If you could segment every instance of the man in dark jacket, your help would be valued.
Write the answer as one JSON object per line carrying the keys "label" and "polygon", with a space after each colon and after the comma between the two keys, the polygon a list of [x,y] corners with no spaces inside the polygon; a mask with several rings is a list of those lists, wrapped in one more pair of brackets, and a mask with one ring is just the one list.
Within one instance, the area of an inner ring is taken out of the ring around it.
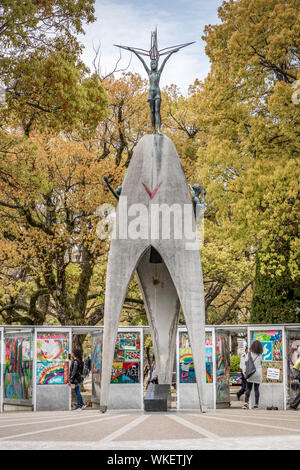
{"label": "man in dark jacket", "polygon": [[77,405],[75,409],[77,410],[81,410],[85,408],[86,406],[84,405],[82,397],[80,391],[80,386],[83,380],[82,377],[83,363],[82,358],[81,351],[77,349],[76,348],[72,354],[72,360],[70,368],[69,377],[69,385],[73,384],[75,387],[75,392],[77,400]]}

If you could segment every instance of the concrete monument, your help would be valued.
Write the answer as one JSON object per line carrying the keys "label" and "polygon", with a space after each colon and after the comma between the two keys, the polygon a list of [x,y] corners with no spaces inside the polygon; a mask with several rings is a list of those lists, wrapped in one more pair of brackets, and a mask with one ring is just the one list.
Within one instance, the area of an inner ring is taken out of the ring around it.
{"label": "concrete monument", "polygon": [[[136,273],[143,297],[152,336],[159,384],[171,384],[176,344],[176,336],[180,307],[181,305],[188,330],[194,361],[200,410],[205,411],[204,385],[205,381],[205,322],[204,293],[199,245],[197,241],[196,219],[188,186],[180,160],[172,142],[168,137],[161,135],[145,135],[137,144],[122,185],[122,190],[116,191],[109,185],[110,189],[118,199],[113,238],[111,242],[107,271],[105,304],[100,409],[105,412],[108,405],[109,388],[116,337],[122,308],[131,278]],[[152,43],[156,44],[156,31],[152,36]],[[150,93],[152,97],[150,78]],[[176,47],[177,50],[185,45]],[[160,120],[158,125],[160,133]]]}

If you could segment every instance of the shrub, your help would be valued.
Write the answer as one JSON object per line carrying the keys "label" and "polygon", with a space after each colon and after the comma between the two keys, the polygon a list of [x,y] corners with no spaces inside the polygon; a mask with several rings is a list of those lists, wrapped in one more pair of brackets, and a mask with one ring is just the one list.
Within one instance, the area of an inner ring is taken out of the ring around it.
{"label": "shrub", "polygon": [[240,366],[239,368],[240,360],[240,356],[231,356],[230,359],[230,371],[233,372],[237,372],[241,371]]}

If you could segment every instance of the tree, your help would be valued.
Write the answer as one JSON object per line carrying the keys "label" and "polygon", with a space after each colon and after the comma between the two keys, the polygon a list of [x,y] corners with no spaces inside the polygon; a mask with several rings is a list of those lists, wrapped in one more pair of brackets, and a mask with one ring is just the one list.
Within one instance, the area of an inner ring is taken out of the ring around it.
{"label": "tree", "polygon": [[[206,51],[212,63],[211,72],[198,93],[201,124],[207,129],[198,152],[203,164],[200,173],[207,187],[208,193],[213,195],[216,218],[222,229],[223,237],[230,242],[230,246],[247,259],[256,259],[256,273],[254,290],[255,318],[261,321],[280,320],[297,321],[296,306],[300,296],[295,287],[300,278],[296,260],[299,255],[299,241],[297,233],[299,222],[299,166],[297,161],[299,156],[299,107],[292,102],[293,84],[299,76],[299,52],[300,34],[298,22],[300,2],[272,0],[268,2],[240,0],[224,2],[218,11],[222,24],[215,26],[208,26],[205,31]],[[264,278],[269,284],[269,292],[277,293],[273,303],[274,315],[270,311],[264,316],[265,306],[258,315],[257,308],[264,305],[264,287],[259,285]],[[289,314],[279,315],[287,305],[285,291],[287,284],[290,288]]]}
{"label": "tree", "polygon": [[[86,108],[82,108],[83,95],[92,95],[95,84],[95,77],[84,77],[88,70],[79,59],[81,48],[75,36],[79,33],[83,33],[83,24],[94,21],[94,0],[30,0],[23,2],[16,0],[4,0],[0,8],[0,64],[1,86],[6,90],[7,110],[1,110],[2,125],[7,125],[7,117],[12,115],[23,127],[28,134],[33,125],[37,123],[41,124],[47,122],[59,130],[68,126],[72,130],[77,121],[76,117],[92,115]],[[81,80],[85,81],[80,88],[78,85]],[[95,106],[99,104],[96,99]]]}
{"label": "tree", "polygon": [[56,50],[48,52],[44,47],[38,49],[33,53],[23,58],[18,58],[16,62],[12,61],[3,78],[6,88],[6,106],[2,106],[2,125],[10,125],[11,121],[16,125],[21,124],[27,137],[32,130],[52,130],[57,133],[62,130],[69,133],[80,130],[80,135],[85,137],[95,131],[99,124],[106,116],[106,109],[108,102],[106,93],[97,76],[88,74],[88,70],[79,59],[76,51],[66,51],[62,49],[58,42]]}
{"label": "tree", "polygon": [[18,0],[2,0],[0,8],[0,26],[1,58],[10,57],[21,51],[26,51],[34,49],[42,44],[51,45],[54,36],[60,35],[68,38],[74,40],[74,33],[83,33],[83,22],[89,23],[95,21],[94,12],[94,0],[29,0],[22,2]]}
{"label": "tree", "polygon": [[141,78],[139,74],[123,73],[121,78],[117,79],[111,74],[101,82],[109,98],[109,116],[99,127],[95,142],[100,158],[113,157],[117,166],[128,167],[134,149],[141,137],[150,130],[149,113],[146,104],[146,81]]}
{"label": "tree", "polygon": [[118,180],[118,171],[111,170],[111,161],[103,162],[89,149],[92,145],[89,141],[102,120],[107,117],[107,96],[97,76],[91,75],[80,59],[81,49],[74,35],[83,31],[83,23],[93,21],[93,0],[75,0],[29,1],[21,5],[16,1],[4,2],[0,8],[2,24],[0,28],[0,68],[6,92],[6,103],[1,105],[0,154],[0,221],[1,269],[0,314],[6,323],[22,323],[41,324],[48,320],[63,324],[72,323],[97,322],[103,316],[103,303],[100,291],[96,296],[92,289],[94,274],[97,279],[102,276],[101,266],[95,267],[100,257],[105,260],[107,247],[94,235],[99,218],[96,211],[105,191],[102,181],[103,174],[112,171]]}
{"label": "tree", "polygon": [[[194,85],[190,86],[188,96],[184,97],[175,86],[168,87],[165,91],[162,109],[166,131],[175,144],[183,165],[189,184],[199,183],[207,188],[207,209],[205,214],[204,235],[204,245],[201,251],[205,293],[206,323],[232,322],[236,323],[248,321],[251,300],[254,258],[247,253],[241,252],[240,248],[230,242],[230,238],[226,238],[225,234],[230,226],[229,213],[220,215],[219,204],[224,201],[220,197],[220,190],[217,185],[212,185],[212,181],[208,181],[205,174],[206,163],[200,153],[201,149],[206,149],[211,137],[210,122],[206,120],[208,105],[206,101],[206,95],[203,91],[203,84],[196,80]],[[210,161],[207,165],[211,173],[213,167]]]}
{"label": "tree", "polygon": [[300,318],[299,311],[297,311],[295,299],[300,297],[299,289],[295,283],[287,276],[280,276],[275,281],[270,277],[261,273],[260,264],[259,259],[256,264],[255,289],[254,291],[250,321],[256,323],[268,323],[299,322]]}
{"label": "tree", "polygon": [[[107,256],[107,243],[97,239],[96,230],[99,219],[97,209],[106,199],[106,189],[102,180],[104,175],[110,172],[114,173],[116,179],[121,173],[110,160],[99,160],[95,154],[87,150],[85,145],[61,138],[36,134],[29,137],[21,136],[7,158],[2,159],[0,175],[1,237],[1,270],[2,290],[0,300],[3,320],[7,322],[20,322],[42,324],[50,315],[60,324],[96,324],[103,317],[103,302],[98,303],[101,293],[97,285],[97,295],[93,289],[93,274],[98,280],[101,273],[101,265],[94,271],[96,265]],[[44,300],[43,307],[38,305],[41,298]]]}

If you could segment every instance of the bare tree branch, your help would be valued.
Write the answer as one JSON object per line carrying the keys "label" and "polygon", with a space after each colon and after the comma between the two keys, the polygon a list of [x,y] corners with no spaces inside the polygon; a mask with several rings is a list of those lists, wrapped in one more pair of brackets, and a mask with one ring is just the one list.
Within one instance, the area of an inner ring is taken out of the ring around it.
{"label": "bare tree branch", "polygon": [[116,62],[113,70],[107,74],[103,76],[101,69],[101,42],[96,48],[93,42],[93,49],[95,54],[94,58],[92,62],[94,67],[94,70],[96,74],[99,78],[100,82],[102,82],[116,73],[126,71],[129,67],[131,63],[132,59],[132,53],[131,53],[129,62],[127,66],[123,68],[118,68],[118,66],[122,58],[121,48],[120,50],[119,48],[119,57]]}

